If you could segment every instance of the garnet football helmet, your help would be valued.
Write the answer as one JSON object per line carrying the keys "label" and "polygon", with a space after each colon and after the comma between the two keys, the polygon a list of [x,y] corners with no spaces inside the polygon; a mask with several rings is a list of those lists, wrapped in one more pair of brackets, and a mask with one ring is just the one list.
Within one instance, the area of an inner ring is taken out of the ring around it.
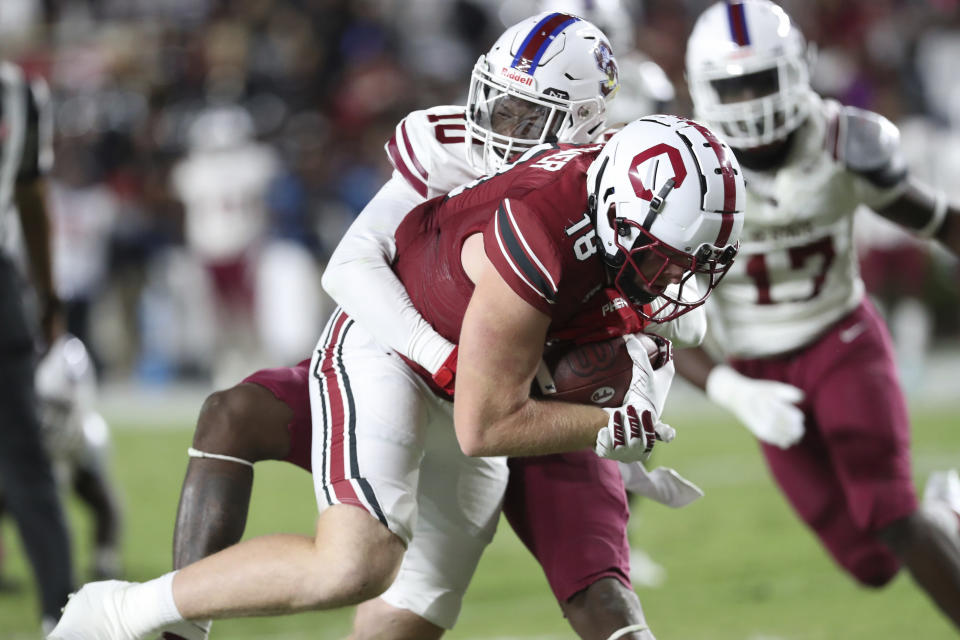
{"label": "garnet football helmet", "polygon": [[769,0],[731,0],[716,3],[703,12],[695,24],[689,39],[686,54],[686,75],[696,115],[717,132],[733,147],[747,149],[781,141],[802,124],[808,114],[811,94],[809,64],[811,53],[803,36],[783,9]]}
{"label": "garnet football helmet", "polygon": [[485,174],[493,173],[514,156],[538,144],[549,141],[588,142],[601,131],[605,123],[607,101],[619,88],[618,68],[608,41],[602,32],[590,23],[570,14],[547,12],[523,21],[507,29],[488,52],[479,58],[472,73],[466,116],[469,137],[468,154],[471,165]]}
{"label": "garnet football helmet", "polygon": [[[740,167],[732,151],[708,128],[696,122],[673,116],[656,115],[633,121],[612,137],[587,171],[588,204],[595,215],[598,245],[616,287],[646,319],[655,322],[669,321],[701,305],[729,269],[738,250],[746,193]],[[666,278],[673,284],[664,287]]]}

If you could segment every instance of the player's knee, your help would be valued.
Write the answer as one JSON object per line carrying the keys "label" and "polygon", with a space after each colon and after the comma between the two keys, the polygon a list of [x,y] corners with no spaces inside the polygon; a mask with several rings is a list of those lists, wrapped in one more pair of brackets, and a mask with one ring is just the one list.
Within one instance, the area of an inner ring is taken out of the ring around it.
{"label": "player's knee", "polygon": [[247,384],[242,384],[210,394],[202,405],[194,437],[194,447],[204,452],[232,456],[253,462],[265,459],[282,458],[289,448],[289,438],[282,412],[264,409],[266,404],[279,402],[267,390]]}
{"label": "player's knee", "polygon": [[895,555],[882,548],[875,548],[870,550],[856,551],[848,554],[840,560],[841,564],[852,577],[863,586],[878,589],[884,587],[895,577],[899,570],[900,564]]}
{"label": "player's knee", "polygon": [[313,610],[356,605],[381,595],[392,583],[399,568],[399,560],[394,567],[378,562],[371,563],[365,562],[358,554],[339,554],[333,562],[318,561],[317,566],[310,572],[310,578],[304,581],[298,589],[295,608],[299,610]]}
{"label": "player's knee", "polygon": [[429,621],[410,610],[393,606],[381,598],[375,598],[366,601],[356,608],[350,640],[375,640],[389,637],[393,640],[438,640],[445,634],[445,629]]}
{"label": "player's knee", "polygon": [[607,577],[596,581],[561,604],[561,608],[573,627],[581,637],[605,638],[617,629],[645,622],[639,599],[634,591],[628,588],[619,580],[613,577]]}

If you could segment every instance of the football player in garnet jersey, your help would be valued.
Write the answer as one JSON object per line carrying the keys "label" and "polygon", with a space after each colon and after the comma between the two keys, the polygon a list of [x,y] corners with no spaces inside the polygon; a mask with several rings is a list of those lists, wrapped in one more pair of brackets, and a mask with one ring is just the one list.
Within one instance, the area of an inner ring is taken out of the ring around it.
{"label": "football player in garnet jersey", "polygon": [[[323,281],[333,298],[378,340],[432,373],[452,391],[453,344],[438,333],[419,315],[389,265],[396,256],[394,230],[408,210],[465,182],[498,170],[509,156],[548,139],[570,142],[589,142],[603,131],[609,99],[618,89],[617,67],[605,37],[590,22],[552,11],[512,25],[474,67],[468,106],[439,106],[408,114],[385,147],[395,173],[360,215],[331,258]],[[588,451],[510,460],[510,483],[504,506],[508,520],[541,564],[566,618],[582,637],[606,637],[610,630],[643,623],[642,611],[630,585],[626,528],[628,514],[616,465]],[[211,395],[201,411],[179,507],[174,539],[175,569],[239,541],[244,530],[253,478],[252,462],[282,458],[309,470],[311,466],[311,430],[307,359],[294,367],[258,371],[234,387]],[[456,580],[427,586],[413,578],[421,574],[413,554],[406,556],[402,573],[382,598],[359,606],[354,631],[356,637],[383,636],[386,627],[394,638],[438,638],[455,620],[474,564],[466,562],[455,570]],[[698,344],[706,328],[701,309],[655,328],[677,345]],[[475,559],[485,543],[461,536],[462,550],[443,548],[440,552]],[[186,625],[165,637],[193,640],[205,637],[205,625]],[[596,550],[589,555],[578,551],[589,543]],[[578,505],[568,510],[556,505]]]}
{"label": "football player in garnet jersey", "polygon": [[[541,145],[524,152],[508,170],[474,182],[415,208],[397,228],[394,270],[417,312],[447,340],[458,345],[456,394],[453,403],[428,371],[386,347],[343,311],[334,314],[323,333],[309,369],[314,428],[312,443],[313,476],[320,514],[314,538],[275,534],[245,541],[147,583],[101,582],[88,584],[73,597],[51,638],[95,637],[107,640],[141,638],[183,620],[284,613],[357,604],[383,593],[403,571],[404,556],[413,557],[423,589],[409,591],[408,597],[436,597],[437,586],[466,587],[449,581],[467,578],[495,527],[507,474],[504,457],[593,450],[606,459],[630,461],[646,459],[656,439],[671,440],[675,432],[658,420],[672,376],[672,365],[654,370],[636,336],[626,335],[628,349],[641,349],[623,406],[610,409],[530,398],[530,388],[548,338],[577,325],[579,317],[609,303],[603,289],[610,286],[638,316],[657,324],[680,316],[702,304],[733,263],[743,222],[744,184],[734,157],[709,129],[695,122],[669,116],[653,116],[631,123],[604,145]],[[615,637],[653,638],[645,624],[614,632]],[[469,557],[444,551],[465,551],[464,537],[478,543]],[[696,277],[700,293],[690,291]],[[442,592],[434,604],[444,608]]]}
{"label": "football player in garnet jersey", "polygon": [[717,364],[700,348],[677,354],[677,370],[706,390],[710,398],[731,410],[756,435],[773,476],[800,517],[812,529],[838,564],[862,584],[877,587],[887,584],[903,565],[950,619],[960,628],[960,537],[956,510],[960,500],[929,484],[924,506],[919,506],[911,476],[907,409],[898,383],[887,328],[865,295],[852,244],[854,210],[861,203],[923,237],[938,239],[955,253],[960,252],[960,211],[909,177],[900,154],[897,129],[882,116],[822,99],[811,90],[804,38],[781,8],[767,0],[746,0],[714,4],[698,18],[687,45],[687,76],[696,113],[734,148],[749,184],[742,242],[738,261],[708,306],[711,331],[716,331],[727,364]]}

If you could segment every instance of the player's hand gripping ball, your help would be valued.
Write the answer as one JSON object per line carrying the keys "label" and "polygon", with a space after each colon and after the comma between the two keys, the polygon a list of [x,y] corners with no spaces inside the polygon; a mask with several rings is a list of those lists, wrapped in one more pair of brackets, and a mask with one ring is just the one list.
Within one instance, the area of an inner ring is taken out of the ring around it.
{"label": "player's hand gripping ball", "polygon": [[[627,391],[632,381],[633,363],[623,337],[616,337],[608,340],[578,345],[563,343],[547,349],[533,385],[533,396],[581,404],[590,404],[600,407],[618,407],[622,405]],[[647,349],[647,354],[655,370],[670,359],[670,343],[657,336],[640,334],[640,337]]]}

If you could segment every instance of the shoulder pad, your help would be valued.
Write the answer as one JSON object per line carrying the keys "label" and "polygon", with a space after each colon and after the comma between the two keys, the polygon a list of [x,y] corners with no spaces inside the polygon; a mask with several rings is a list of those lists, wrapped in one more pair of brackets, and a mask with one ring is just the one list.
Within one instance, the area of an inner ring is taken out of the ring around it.
{"label": "shoulder pad", "polygon": [[447,192],[451,187],[466,181],[461,175],[450,176],[452,166],[457,164],[465,143],[465,108],[461,106],[438,106],[428,109],[411,112],[397,125],[394,134],[384,146],[391,164],[422,197],[427,197],[431,191]]}
{"label": "shoulder pad", "polygon": [[423,198],[427,198],[429,173],[420,158],[428,159],[430,154],[422,149],[422,142],[418,134],[423,125],[425,115],[423,111],[415,111],[404,117],[396,127],[394,134],[386,144],[385,149],[392,165],[403,177],[410,186]]}
{"label": "shoulder pad", "polygon": [[875,185],[882,188],[894,187],[905,178],[907,171],[906,163],[901,150],[899,131],[893,123],[881,115],[853,107],[843,107],[838,116],[838,157],[849,170],[862,176]]}

